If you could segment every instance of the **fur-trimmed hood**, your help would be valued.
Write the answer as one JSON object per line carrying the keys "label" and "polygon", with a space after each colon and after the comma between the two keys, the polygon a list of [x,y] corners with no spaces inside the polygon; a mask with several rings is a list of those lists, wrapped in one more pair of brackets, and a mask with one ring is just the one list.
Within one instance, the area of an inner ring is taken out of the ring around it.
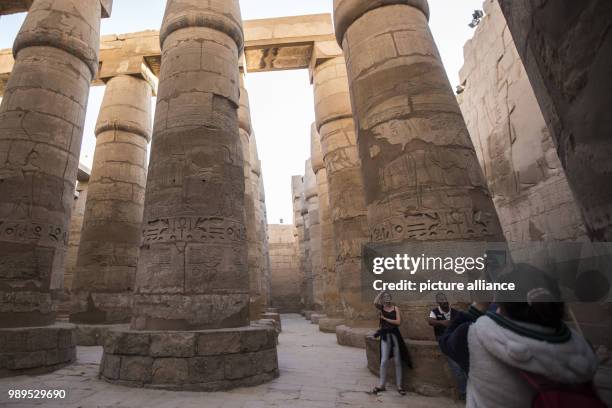
{"label": "fur-trimmed hood", "polygon": [[506,365],[525,371],[541,375],[551,380],[567,384],[584,383],[592,380],[598,367],[598,361],[591,347],[582,336],[566,328],[562,331],[515,321],[499,316],[491,315],[481,316],[470,329],[470,337],[474,336],[485,350]]}

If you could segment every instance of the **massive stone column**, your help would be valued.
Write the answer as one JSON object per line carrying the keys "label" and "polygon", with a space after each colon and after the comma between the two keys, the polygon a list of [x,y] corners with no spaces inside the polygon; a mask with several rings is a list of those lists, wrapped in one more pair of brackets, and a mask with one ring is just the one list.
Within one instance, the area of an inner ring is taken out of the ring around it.
{"label": "massive stone column", "polygon": [[323,158],[320,136],[315,121],[312,125],[311,132],[311,158],[313,170],[315,172],[319,201],[319,215],[321,234],[321,269],[323,292],[323,311],[327,317],[319,319],[319,326],[320,330],[330,332],[335,332],[336,326],[342,323],[343,311],[338,286],[338,282],[335,270],[335,248],[329,196],[329,186],[327,172]]}
{"label": "massive stone column", "polygon": [[[261,162],[258,155],[257,145],[255,133],[252,132],[250,138],[250,153],[251,173],[249,178],[250,186],[254,208],[254,251],[256,255],[257,275],[257,282],[260,299],[260,315],[262,310],[266,313],[266,307],[269,306],[270,280],[268,246],[267,223],[267,219],[263,178]],[[278,313],[272,314],[268,314],[264,313],[266,318],[273,318],[280,322],[280,317]]]}
{"label": "massive stone column", "polygon": [[74,280],[70,321],[75,323],[92,324],[103,324],[128,323],[131,318],[131,293],[133,289],[141,237],[141,230],[147,170],[147,147],[151,137],[151,106],[152,88],[144,79],[132,76],[122,75],[110,79],[107,84],[95,131],[97,140],[90,182]]}
{"label": "massive stone column", "polygon": [[316,176],[313,169],[311,160],[310,159],[305,162],[304,188],[306,204],[308,211],[308,223],[307,228],[309,232],[309,256],[311,272],[310,287],[309,289],[312,293],[312,309],[320,312],[323,308],[323,301],[322,297],[323,293],[322,277],[321,238],[321,229],[319,211],[319,201],[317,181]]}
{"label": "massive stone column", "polygon": [[[447,77],[436,46],[428,26],[428,5],[426,0],[395,0],[364,2],[349,0],[334,0],[334,16],[337,40],[342,46],[345,55],[364,183],[370,239],[375,244],[402,243],[408,247],[411,242],[470,241],[487,241],[500,242],[504,240],[498,219],[464,121]],[[411,389],[438,389],[442,394],[448,391],[445,374],[441,370],[443,358],[430,350],[437,350],[434,342],[409,342],[418,371],[404,384]],[[431,339],[431,328],[426,325],[428,304],[411,303],[403,305],[403,335],[412,339]]]}
{"label": "massive stone column", "polygon": [[160,33],[162,56],[160,80],[143,217],[143,239],[136,276],[131,330],[113,330],[107,337],[101,371],[102,379],[127,385],[175,389],[214,390],[261,383],[277,377],[276,333],[272,327],[249,326],[249,285],[244,204],[244,161],[240,141],[238,118],[239,96],[238,58],[244,44],[238,0],[207,2],[196,0],[169,0]]}
{"label": "massive stone column", "polygon": [[269,236],[267,212],[263,172],[261,169],[261,161],[258,159],[260,171],[258,203],[261,216],[260,223],[260,240],[258,241],[261,249],[262,257],[262,295],[265,305],[269,308],[271,299],[271,266],[269,250]]}
{"label": "massive stone column", "polygon": [[259,203],[254,187],[251,160],[251,139],[252,129],[248,93],[244,85],[244,80],[241,73],[240,104],[238,112],[240,139],[244,163],[245,196],[244,203],[246,226],[247,248],[247,260],[249,276],[250,306],[250,320],[256,320],[260,319],[263,308],[261,294],[260,257],[258,253],[258,244],[256,210],[256,203]]}
{"label": "massive stone column", "polygon": [[362,246],[368,242],[368,234],[366,212],[360,159],[358,154],[345,63],[342,53],[334,43],[317,45],[317,51],[325,47],[331,49],[314,63],[311,72],[314,87],[316,122],[320,134],[323,157],[326,166],[329,183],[329,199],[334,233],[337,281],[345,318],[349,326],[374,326],[376,314],[371,302],[364,302],[362,298],[361,283],[361,256]]}
{"label": "massive stone column", "polygon": [[35,0],[13,46],[15,62],[0,108],[0,353],[9,353],[0,355],[0,376],[18,374],[32,370],[37,372],[50,371],[75,359],[73,325],[54,325],[58,299],[61,294],[70,219],[77,176],[80,149],[90,84],[98,69],[99,34],[101,7],[99,0]]}
{"label": "massive stone column", "polygon": [[612,241],[612,191],[610,187],[612,144],[612,121],[609,108],[612,104],[612,82],[609,75],[612,70],[612,37],[610,33],[610,21],[612,17],[612,3],[606,0],[595,0],[578,2],[567,0],[541,3],[524,0],[499,0],[511,34],[515,42],[554,142],[570,186],[582,213],[589,237],[594,241]]}
{"label": "massive stone column", "polygon": [[294,235],[299,258],[299,267],[300,285],[301,303],[305,311],[309,306],[306,303],[307,299],[305,295],[306,283],[305,254],[304,242],[305,228],[304,218],[302,214],[303,204],[303,176],[292,176],[292,189],[293,211],[293,219],[295,228]]}

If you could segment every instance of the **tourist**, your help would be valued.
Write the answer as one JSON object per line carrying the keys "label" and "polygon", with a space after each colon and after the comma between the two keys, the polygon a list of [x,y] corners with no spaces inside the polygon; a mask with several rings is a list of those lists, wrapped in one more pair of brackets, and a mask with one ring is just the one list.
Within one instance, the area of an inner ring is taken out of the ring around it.
{"label": "tourist", "polygon": [[[485,303],[474,304],[469,313],[474,318],[452,325],[440,339],[441,350],[454,359],[462,362],[468,373],[467,400],[466,407],[495,407],[500,408],[531,407],[533,402],[555,393],[562,393],[564,401],[576,401],[573,406],[601,406],[591,384],[598,366],[597,359],[591,347],[582,336],[567,327],[564,321],[564,303],[560,302],[560,291],[556,282],[541,271],[529,265],[519,264],[499,279],[516,282],[517,288],[511,299],[507,294],[496,294],[499,308],[497,313],[487,312],[489,305]],[[469,360],[469,366],[464,365]]]}
{"label": "tourist", "polygon": [[411,362],[406,345],[399,330],[401,319],[400,309],[392,303],[392,298],[389,292],[382,292],[377,295],[374,302],[375,306],[380,312],[380,326],[374,337],[380,337],[380,368],[379,385],[373,389],[372,393],[375,394],[386,390],[387,362],[391,359],[393,359],[395,367],[397,391],[402,395],[406,394],[402,386],[403,370],[403,362],[412,367]]}
{"label": "tourist", "polygon": [[[428,320],[429,325],[433,327],[436,340],[438,341],[440,337],[444,334],[448,326],[459,316],[460,312],[450,306],[446,296],[444,293],[438,293],[436,296],[437,307],[431,310]],[[467,382],[466,374],[459,364],[451,358],[447,356],[447,361],[450,369],[455,379],[459,393],[460,399],[465,399]]]}

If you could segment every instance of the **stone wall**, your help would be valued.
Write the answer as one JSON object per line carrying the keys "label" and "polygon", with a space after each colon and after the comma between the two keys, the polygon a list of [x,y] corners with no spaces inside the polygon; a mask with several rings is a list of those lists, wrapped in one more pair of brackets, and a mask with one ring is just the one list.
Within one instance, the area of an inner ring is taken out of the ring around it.
{"label": "stone wall", "polygon": [[269,247],[271,270],[271,306],[278,309],[281,313],[300,312],[304,307],[301,301],[301,295],[300,291],[301,283],[301,277],[299,269],[300,262],[298,254],[298,250],[294,236],[294,225],[288,225],[268,224],[269,236]]}
{"label": "stone wall", "polygon": [[612,70],[612,31],[609,26],[612,19],[612,2],[605,0],[576,1],[572,0],[542,1],[520,0],[500,0],[501,7],[527,72],[530,81],[551,133],[570,185],[582,214],[590,238],[594,241],[612,241],[612,190],[610,186],[610,157],[612,153],[612,121],[609,116],[612,103],[612,82],[609,77]]}
{"label": "stone wall", "polygon": [[461,80],[464,90],[459,97],[459,102],[480,162],[485,174],[505,236],[510,244],[515,260],[520,260],[520,249],[529,247],[529,241],[570,241],[586,239],[585,230],[580,214],[569,187],[547,126],[497,0],[486,0],[484,4],[486,16],[476,30],[473,39],[467,42],[464,48],[465,63],[460,73]]}

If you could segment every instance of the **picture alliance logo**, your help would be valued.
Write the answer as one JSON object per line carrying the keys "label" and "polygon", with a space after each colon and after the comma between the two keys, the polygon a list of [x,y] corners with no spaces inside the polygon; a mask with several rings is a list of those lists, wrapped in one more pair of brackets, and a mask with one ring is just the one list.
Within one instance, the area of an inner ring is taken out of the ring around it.
{"label": "picture alliance logo", "polygon": [[486,267],[487,254],[480,257],[457,257],[425,256],[425,254],[415,257],[408,254],[396,254],[395,256],[387,257],[377,257],[373,258],[372,269],[373,274],[380,275],[388,271],[398,271],[407,272],[413,275],[420,271],[444,271],[453,272],[459,275],[473,271],[483,271]]}

